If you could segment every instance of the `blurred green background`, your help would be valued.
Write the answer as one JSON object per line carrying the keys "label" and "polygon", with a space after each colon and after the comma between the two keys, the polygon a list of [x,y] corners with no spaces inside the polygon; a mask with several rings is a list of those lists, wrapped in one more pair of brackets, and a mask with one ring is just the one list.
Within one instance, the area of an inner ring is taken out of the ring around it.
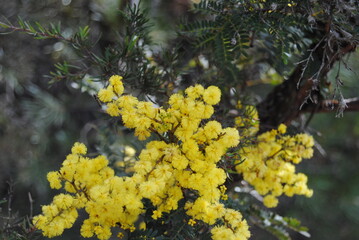
{"label": "blurred green background", "polygon": [[[95,99],[74,83],[64,81],[49,85],[49,73],[55,69],[54,64],[62,60],[77,61],[75,52],[64,43],[54,40],[36,40],[28,35],[17,32],[0,36],[0,199],[7,199],[11,196],[11,211],[18,216],[15,221],[26,215],[39,214],[41,205],[49,203],[55,193],[49,189],[46,179],[46,173],[59,167],[75,141],[81,141],[90,147],[90,152],[101,152],[107,144],[125,143],[132,140],[122,136],[115,123],[102,113]],[[315,156],[300,165],[300,170],[309,176],[309,186],[314,189],[314,196],[309,199],[303,197],[283,198],[281,204],[276,210],[281,214],[296,217],[302,221],[303,225],[308,226],[313,239],[356,239],[359,234],[359,161],[359,114],[346,112],[343,117],[337,118],[335,112],[329,113],[315,114],[307,129],[317,140]],[[1,21],[17,22],[18,17],[28,20],[41,22],[45,25],[60,22],[64,32],[70,35],[80,26],[90,25],[91,35],[94,39],[101,37],[98,47],[105,46],[113,41],[116,36],[109,30],[121,26],[121,19],[116,9],[123,7],[127,1],[105,0],[41,0],[18,0],[10,1],[0,0],[0,11]],[[172,27],[190,2],[177,0],[165,1],[156,1],[144,1],[155,24],[152,35],[156,41],[163,42],[173,36]],[[342,89],[345,98],[356,97],[359,92],[358,74],[359,64],[359,53],[355,52],[348,60],[348,65],[353,71],[342,68],[341,77],[345,84]],[[270,235],[258,229],[254,229],[252,239],[272,239]],[[78,228],[57,239],[79,239]],[[9,209],[6,202],[1,205],[2,215],[7,216]],[[293,233],[293,239],[307,239],[301,235]],[[330,74],[331,79],[335,79],[336,71],[335,67]],[[0,224],[4,224],[4,218],[0,218]],[[265,89],[271,89],[273,85],[268,85]]]}

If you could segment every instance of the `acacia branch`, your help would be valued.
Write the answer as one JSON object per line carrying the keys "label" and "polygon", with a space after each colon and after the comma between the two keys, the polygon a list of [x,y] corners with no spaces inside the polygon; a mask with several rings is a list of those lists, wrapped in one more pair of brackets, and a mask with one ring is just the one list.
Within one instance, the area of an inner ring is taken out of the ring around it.
{"label": "acacia branch", "polygon": [[[281,84],[274,88],[272,92],[257,106],[261,122],[260,129],[261,132],[276,128],[279,124],[283,123],[288,125],[294,120],[299,117],[301,113],[312,111],[316,112],[320,111],[322,112],[329,111],[328,105],[320,105],[328,102],[323,102],[323,98],[320,88],[321,84],[325,84],[327,74],[331,69],[336,61],[342,60],[343,56],[355,50],[357,42],[349,38],[336,38],[336,33],[332,30],[323,30],[322,36],[318,42],[313,44],[304,60],[299,63],[288,79]],[[348,108],[345,110],[356,111],[356,101],[347,102]],[[331,107],[343,107],[345,102],[342,100],[337,102],[333,101]],[[324,29],[327,29],[327,24],[323,24]]]}
{"label": "acacia branch", "polygon": [[49,31],[40,31],[36,30],[32,27],[29,27],[30,25],[27,27],[18,27],[13,25],[9,23],[8,24],[0,21],[0,27],[11,30],[10,32],[6,32],[1,34],[6,34],[14,32],[21,32],[26,33],[32,35],[36,38],[45,39],[57,39],[63,41],[69,42],[70,43],[74,43],[73,39],[69,38],[66,38],[60,34],[52,33]]}
{"label": "acacia branch", "polygon": [[309,112],[320,113],[331,112],[339,107],[340,104],[345,105],[345,111],[359,111],[359,97],[354,97],[356,98],[343,99],[343,101],[335,100],[324,100],[320,101],[317,105],[310,105],[302,110],[302,112]]}

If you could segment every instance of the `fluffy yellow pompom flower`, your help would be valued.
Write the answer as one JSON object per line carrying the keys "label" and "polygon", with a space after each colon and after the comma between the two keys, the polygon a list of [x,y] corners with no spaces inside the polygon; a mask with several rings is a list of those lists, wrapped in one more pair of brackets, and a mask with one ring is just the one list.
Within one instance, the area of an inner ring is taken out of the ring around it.
{"label": "fluffy yellow pompom flower", "polygon": [[212,139],[217,138],[220,133],[221,133],[222,129],[222,127],[220,123],[216,121],[209,121],[204,127],[204,132],[206,136],[208,139]]}
{"label": "fluffy yellow pompom flower", "polygon": [[217,226],[211,230],[212,235],[212,239],[215,240],[225,240],[223,239],[230,240],[234,240],[234,236],[233,233],[230,228],[228,228],[224,226]]}
{"label": "fluffy yellow pompom flower", "polygon": [[195,99],[199,98],[203,95],[204,91],[204,89],[202,85],[196,84],[198,85],[192,86],[190,87],[185,90],[185,92],[190,98]]}
{"label": "fluffy yellow pompom flower", "polygon": [[286,125],[282,124],[280,124],[278,128],[278,132],[282,134],[286,133],[287,128]]}
{"label": "fluffy yellow pompom flower", "polygon": [[266,195],[263,200],[263,203],[265,206],[270,208],[275,207],[278,205],[278,200],[275,196],[271,195]]}
{"label": "fluffy yellow pompom flower", "polygon": [[153,181],[147,181],[149,182],[145,182],[140,185],[139,188],[141,195],[145,197],[145,198],[149,198],[153,196],[155,194],[160,190],[158,185]]}
{"label": "fluffy yellow pompom flower", "polygon": [[93,236],[94,234],[94,227],[92,223],[88,219],[84,221],[81,227],[80,232],[82,236],[88,238]]}
{"label": "fluffy yellow pompom flower", "polygon": [[204,91],[203,95],[203,99],[207,104],[214,105],[218,103],[219,103],[221,96],[221,92],[219,88],[215,86],[210,86]]}
{"label": "fluffy yellow pompom flower", "polygon": [[54,189],[60,189],[62,186],[60,178],[60,174],[59,176],[58,172],[52,171],[47,174],[47,180],[49,181],[50,185],[51,188]]}
{"label": "fluffy yellow pompom flower", "polygon": [[100,101],[104,102],[108,102],[112,101],[115,96],[115,94],[113,90],[112,86],[109,86],[105,89],[101,89],[98,93],[98,97]]}
{"label": "fluffy yellow pompom flower", "polygon": [[120,115],[120,111],[116,103],[111,103],[113,102],[109,103],[108,102],[106,112],[111,116],[113,117],[118,116]]}
{"label": "fluffy yellow pompom flower", "polygon": [[57,206],[58,206],[62,209],[67,209],[71,207],[73,203],[73,199],[74,200],[72,196],[67,194],[60,194],[56,196],[55,196],[53,200],[53,203]]}
{"label": "fluffy yellow pompom flower", "polygon": [[72,154],[82,154],[82,155],[86,154],[87,150],[86,146],[82,143],[76,142],[72,148],[71,150]]}
{"label": "fluffy yellow pompom flower", "polygon": [[121,80],[123,79],[122,76],[116,75],[112,75],[114,76],[111,76],[109,80],[110,84],[113,88],[113,90],[117,95],[121,95],[123,93],[124,89],[124,88],[123,84]]}

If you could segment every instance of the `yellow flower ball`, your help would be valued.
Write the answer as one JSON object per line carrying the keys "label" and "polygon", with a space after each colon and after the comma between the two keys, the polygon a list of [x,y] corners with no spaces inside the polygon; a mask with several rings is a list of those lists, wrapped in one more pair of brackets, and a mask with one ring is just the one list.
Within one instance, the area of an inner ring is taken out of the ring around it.
{"label": "yellow flower ball", "polygon": [[104,103],[112,101],[115,96],[115,94],[113,90],[113,88],[111,85],[109,86],[105,89],[101,89],[98,93],[98,97],[100,101],[104,102]]}
{"label": "yellow flower ball", "polygon": [[210,105],[214,105],[218,103],[219,103],[221,96],[221,92],[219,88],[215,86],[210,86],[204,91],[203,95],[203,99],[206,103]]}
{"label": "yellow flower ball", "polygon": [[111,86],[113,86],[113,90],[117,95],[121,95],[123,93],[124,89],[123,84],[121,80],[123,79],[122,76],[116,75],[114,75],[110,77],[109,81]]}
{"label": "yellow flower ball", "polygon": [[72,154],[79,154],[83,155],[87,153],[87,149],[85,145],[82,143],[76,142],[72,148],[71,150]]}
{"label": "yellow flower ball", "polygon": [[266,207],[271,208],[276,207],[278,204],[278,200],[275,196],[271,195],[268,195],[263,198],[263,203]]}

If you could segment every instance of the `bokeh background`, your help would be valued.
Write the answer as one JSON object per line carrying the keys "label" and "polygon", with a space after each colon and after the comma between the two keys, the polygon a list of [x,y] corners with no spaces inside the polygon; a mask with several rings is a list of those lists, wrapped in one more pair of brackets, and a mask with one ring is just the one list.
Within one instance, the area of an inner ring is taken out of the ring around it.
{"label": "bokeh background", "polygon": [[[4,224],[9,212],[9,199],[11,199],[11,214],[15,216],[14,221],[23,220],[25,215],[30,216],[40,213],[40,205],[49,203],[55,193],[49,189],[46,179],[47,172],[58,169],[74,142],[79,141],[86,143],[92,152],[103,152],[106,147],[115,148],[124,144],[130,144],[139,150],[141,146],[132,143],[133,139],[126,136],[101,110],[94,97],[72,82],[61,81],[49,84],[50,73],[55,70],[54,63],[65,60],[77,62],[77,57],[73,49],[62,42],[55,40],[37,40],[26,34],[17,32],[9,33],[1,29],[0,44],[0,199],[8,199],[1,204],[1,215],[0,224]],[[309,176],[309,186],[314,189],[314,196],[309,199],[302,197],[284,198],[276,211],[284,215],[298,218],[308,227],[313,239],[356,239],[359,234],[359,141],[359,113],[345,111],[343,117],[337,117],[334,112],[317,114],[312,119],[307,129],[317,141],[315,156],[300,165],[300,170]],[[116,36],[111,29],[121,26],[121,17],[116,10],[126,5],[126,1],[110,0],[0,0],[0,21],[16,23],[19,17],[33,22],[37,21],[45,25],[60,23],[64,33],[70,35],[80,26],[90,25],[93,40],[101,39],[97,46],[101,48],[111,43]],[[186,10],[190,2],[183,0],[161,1],[142,1],[149,9],[149,13],[153,20],[152,37],[161,45],[174,35],[172,27]],[[357,96],[359,92],[359,53],[355,52],[347,58],[348,68],[341,69],[341,77],[345,84],[342,88],[344,96],[348,98]],[[276,81],[268,81],[268,76],[263,76],[254,69],[247,71],[248,76],[258,80],[259,84],[253,86],[254,90],[263,94],[275,86]],[[252,239],[272,239],[271,235],[259,229],[254,229]],[[78,229],[74,229],[58,239],[79,239]],[[293,239],[307,239],[303,236],[293,233]],[[328,77],[336,78],[336,66]]]}

